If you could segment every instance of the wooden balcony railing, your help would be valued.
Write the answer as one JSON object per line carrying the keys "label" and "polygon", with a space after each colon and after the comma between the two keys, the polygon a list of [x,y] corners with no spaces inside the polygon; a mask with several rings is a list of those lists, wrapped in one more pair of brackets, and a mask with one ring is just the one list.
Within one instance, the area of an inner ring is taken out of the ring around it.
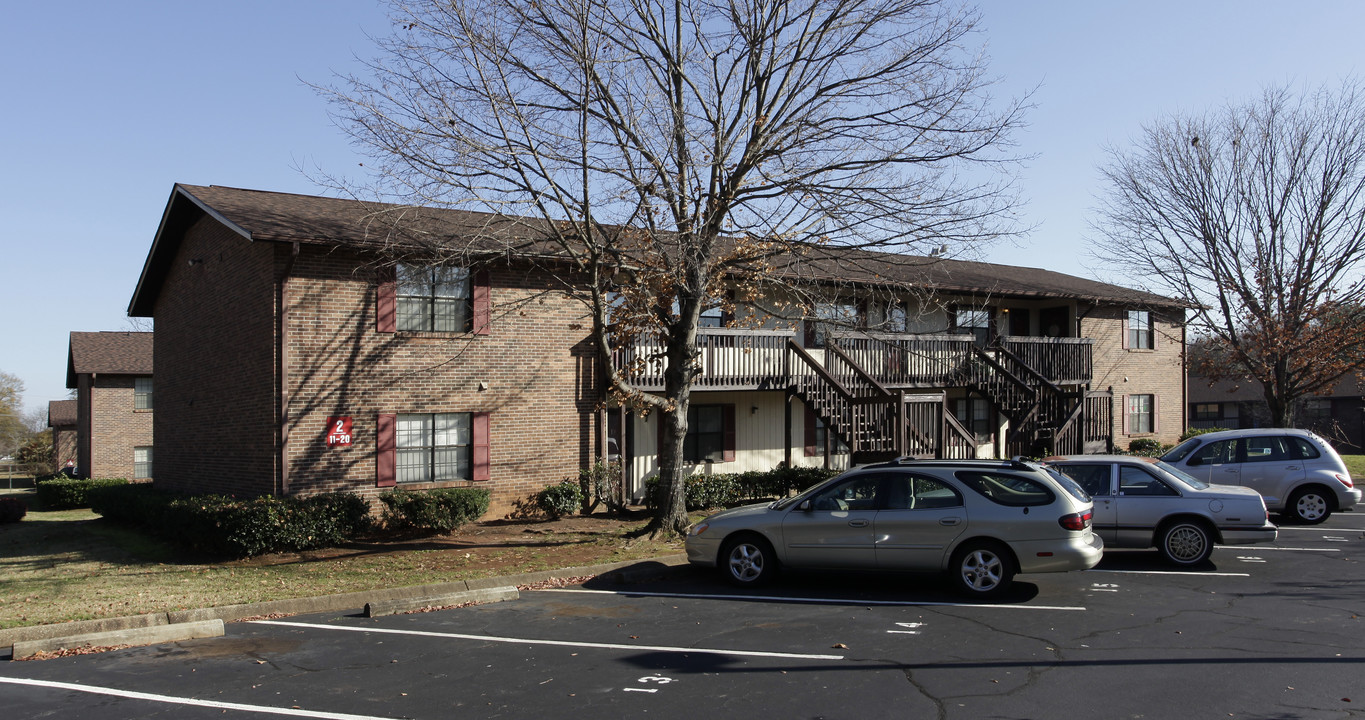
{"label": "wooden balcony railing", "polygon": [[1089,338],[1059,338],[1006,336],[1001,338],[1001,346],[1017,357],[1025,364],[1056,385],[1077,385],[1091,382],[1093,374],[1093,340]]}

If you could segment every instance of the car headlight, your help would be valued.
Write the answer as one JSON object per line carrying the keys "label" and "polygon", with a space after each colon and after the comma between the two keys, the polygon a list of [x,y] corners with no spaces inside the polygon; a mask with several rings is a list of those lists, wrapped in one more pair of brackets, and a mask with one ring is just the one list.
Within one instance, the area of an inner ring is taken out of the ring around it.
{"label": "car headlight", "polygon": [[704,522],[692,526],[688,532],[688,536],[699,536],[709,528],[709,523]]}

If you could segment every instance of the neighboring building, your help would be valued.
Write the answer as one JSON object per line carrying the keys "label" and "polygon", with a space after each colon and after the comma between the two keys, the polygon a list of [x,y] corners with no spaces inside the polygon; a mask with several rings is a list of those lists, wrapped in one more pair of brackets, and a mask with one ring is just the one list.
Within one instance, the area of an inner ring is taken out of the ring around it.
{"label": "neighboring building", "polygon": [[53,467],[59,470],[66,468],[76,468],[78,455],[78,421],[77,400],[49,401],[48,426],[52,429]]}
{"label": "neighboring building", "polygon": [[[497,508],[569,477],[598,457],[622,454],[633,497],[656,468],[657,421],[609,408],[584,308],[554,289],[567,273],[540,270],[482,237],[514,231],[494,216],[456,211],[426,211],[422,220],[426,236],[457,239],[477,265],[435,268],[387,263],[382,252],[392,237],[378,206],[346,200],[226,188],[176,185],[129,307],[130,314],[155,318],[157,329],[157,485],[181,491],[287,495],[351,489],[371,496],[388,487],[487,486]],[[839,465],[892,455],[997,456],[1023,452],[1105,450],[1144,436],[1170,442],[1184,429],[1183,304],[1159,296],[1042,270],[934,259],[909,268],[904,257],[864,253],[811,266],[813,282],[861,289],[819,308],[799,333],[767,300],[736,297],[736,317],[708,311],[700,337],[705,371],[695,386],[686,452],[697,472],[736,472],[783,463]],[[935,290],[933,304],[888,293],[895,281]],[[644,362],[634,380],[643,390],[661,389],[660,367]],[[619,350],[622,361],[645,356],[647,343]],[[841,332],[836,317],[860,330]]]}
{"label": "neighboring building", "polygon": [[131,480],[148,480],[152,478],[153,438],[153,334],[149,332],[71,332],[67,372],[67,387],[76,389],[76,463],[81,476],[96,478],[125,478]]}
{"label": "neighboring building", "polygon": [[[1260,382],[1251,379],[1236,381],[1226,380],[1212,381],[1192,373],[1189,378],[1189,426],[1195,428],[1222,428],[1235,429],[1273,426]],[[1301,398],[1295,405],[1296,427],[1312,430],[1331,442],[1339,452],[1357,454],[1365,451],[1365,385],[1353,374],[1339,380],[1328,393]]]}

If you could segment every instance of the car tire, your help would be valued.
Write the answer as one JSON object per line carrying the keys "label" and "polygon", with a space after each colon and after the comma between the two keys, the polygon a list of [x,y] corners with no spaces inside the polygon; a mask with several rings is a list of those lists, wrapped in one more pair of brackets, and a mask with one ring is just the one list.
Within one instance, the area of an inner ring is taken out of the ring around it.
{"label": "car tire", "polygon": [[1181,566],[1194,566],[1204,563],[1209,557],[1214,547],[1214,536],[1205,523],[1191,520],[1180,520],[1164,526],[1159,534],[1157,546],[1162,555],[1168,562]]}
{"label": "car tire", "polygon": [[1325,492],[1318,488],[1312,487],[1296,489],[1291,495],[1284,511],[1284,515],[1301,524],[1319,524],[1325,521],[1332,513],[1332,500]]}
{"label": "car tire", "polygon": [[988,541],[972,541],[962,545],[953,554],[949,570],[950,580],[958,591],[970,597],[979,598],[992,598],[1001,594],[1011,583],[1015,572],[1014,559],[1007,549],[999,543]]}
{"label": "car tire", "polygon": [[770,581],[777,571],[777,559],[771,544],[760,536],[751,534],[744,534],[727,540],[723,545],[718,565],[727,582],[740,587],[757,587]]}

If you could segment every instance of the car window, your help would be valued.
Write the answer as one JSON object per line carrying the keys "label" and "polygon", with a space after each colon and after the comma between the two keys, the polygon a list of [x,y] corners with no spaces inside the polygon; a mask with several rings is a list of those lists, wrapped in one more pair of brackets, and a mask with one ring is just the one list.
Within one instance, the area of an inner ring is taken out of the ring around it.
{"label": "car window", "polygon": [[925,476],[906,474],[898,474],[891,477],[884,489],[887,497],[883,509],[929,509],[962,506],[962,499],[959,493],[941,480]]}
{"label": "car window", "polygon": [[1197,460],[1200,465],[1232,463],[1236,461],[1236,439],[1230,439],[1210,443],[1200,448],[1191,455],[1191,461]]}
{"label": "car window", "polygon": [[1304,438],[1296,437],[1289,437],[1291,449],[1294,453],[1295,458],[1300,459],[1314,459],[1320,457],[1321,453],[1313,443]]}
{"label": "car window", "polygon": [[1106,463],[1098,464],[1068,464],[1055,466],[1057,470],[1073,479],[1090,497],[1106,497],[1112,495],[1111,480],[1111,465]]}
{"label": "car window", "polygon": [[998,504],[1013,507],[1041,506],[1052,503],[1055,499],[1054,493],[1043,484],[1033,479],[1022,476],[1005,473],[972,471],[958,471],[955,476],[972,490]]}
{"label": "car window", "polygon": [[1258,462],[1278,462],[1290,460],[1291,456],[1288,446],[1288,438],[1284,436],[1263,436],[1245,438],[1245,462],[1251,463]]}
{"label": "car window", "polygon": [[813,496],[811,506],[814,511],[838,511],[871,510],[876,508],[877,488],[883,476],[879,474],[863,474],[833,484]]}
{"label": "car window", "polygon": [[1172,496],[1180,494],[1155,476],[1142,468],[1129,465],[1120,465],[1119,477],[1120,485],[1120,494],[1126,496]]}

